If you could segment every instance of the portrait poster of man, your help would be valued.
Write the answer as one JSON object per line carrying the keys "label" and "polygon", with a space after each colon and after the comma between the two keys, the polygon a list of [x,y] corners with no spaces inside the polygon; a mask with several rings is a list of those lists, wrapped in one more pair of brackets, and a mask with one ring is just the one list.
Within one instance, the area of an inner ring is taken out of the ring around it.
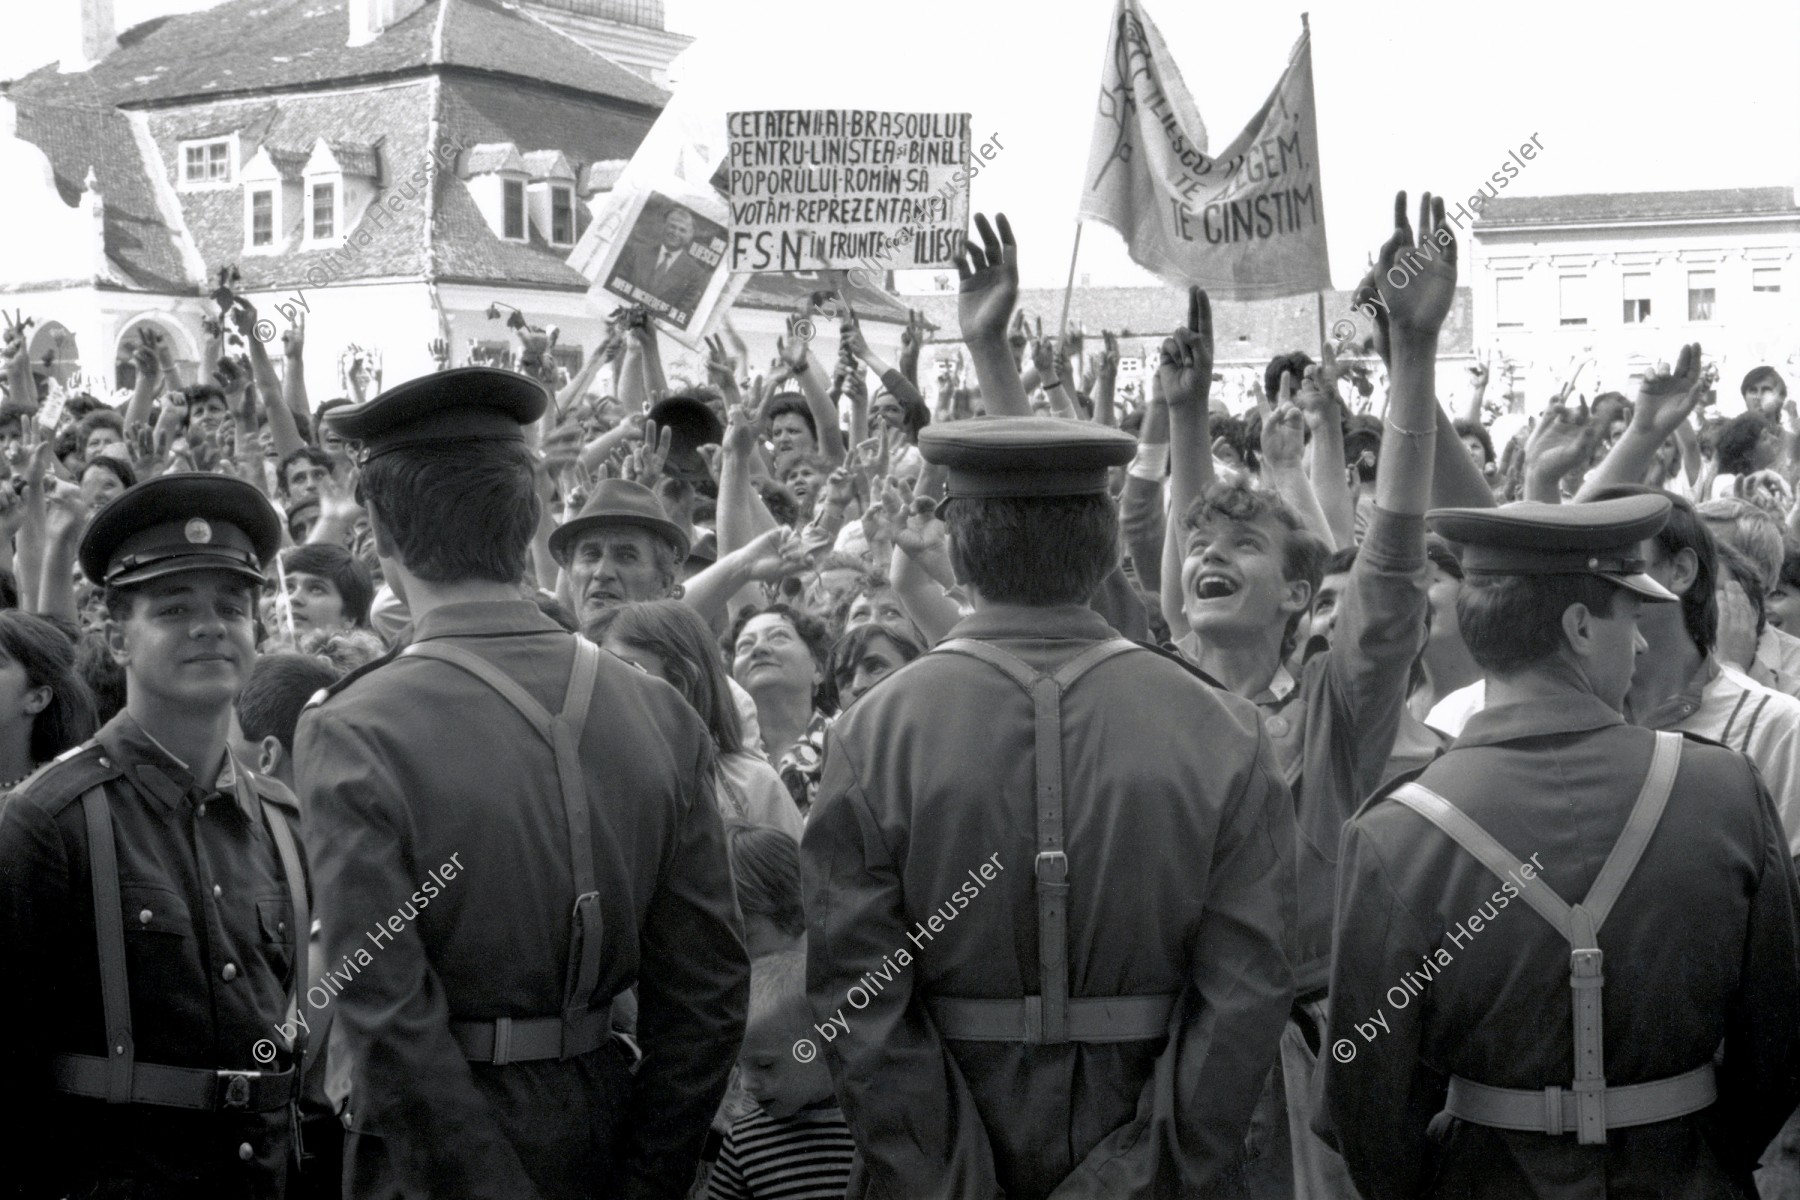
{"label": "portrait poster of man", "polygon": [[603,276],[606,290],[627,301],[641,304],[674,331],[695,332],[703,322],[705,303],[720,268],[726,246],[724,226],[661,192],[648,190],[614,260]]}

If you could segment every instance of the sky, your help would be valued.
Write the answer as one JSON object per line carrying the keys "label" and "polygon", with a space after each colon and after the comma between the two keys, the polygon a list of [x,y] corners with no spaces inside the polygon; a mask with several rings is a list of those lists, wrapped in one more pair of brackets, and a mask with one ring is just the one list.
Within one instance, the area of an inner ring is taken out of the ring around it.
{"label": "sky", "polygon": [[[1800,5],[1790,0],[1712,0],[1703,7],[1651,6],[1620,0],[1531,0],[1477,8],[1402,0],[1321,0],[1310,5],[1324,198],[1334,286],[1350,288],[1387,232],[1396,188],[1466,196],[1519,144],[1536,136],[1543,147],[1507,195],[1800,185]],[[969,112],[977,139],[998,138],[1001,153],[973,182],[972,211],[1006,212],[1018,236],[1024,286],[1060,287],[1067,277],[1076,203],[1092,130],[1113,0],[944,0],[808,5],[770,0],[667,0],[668,27],[699,39],[680,62],[680,83],[725,108],[853,107]],[[1228,145],[1274,87],[1301,27],[1301,6],[1285,0],[1253,5],[1142,0],[1180,67],[1217,151]],[[54,12],[73,10],[79,0],[51,0],[9,15],[9,35],[0,51],[0,79],[54,57]],[[1102,225],[1084,231],[1075,281],[1096,286],[1155,282],[1129,261],[1120,238]],[[209,7],[205,0],[115,0],[120,30],[157,14]]]}

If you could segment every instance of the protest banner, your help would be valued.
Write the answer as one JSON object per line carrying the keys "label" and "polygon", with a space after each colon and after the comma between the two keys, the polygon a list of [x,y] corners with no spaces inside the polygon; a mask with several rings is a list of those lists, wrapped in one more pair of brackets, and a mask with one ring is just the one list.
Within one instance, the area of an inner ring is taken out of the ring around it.
{"label": "protest banner", "polygon": [[778,110],[727,113],[730,212],[729,269],[754,273],[849,268],[872,261],[897,269],[946,266],[952,263],[967,231],[970,136],[969,114],[885,112],[862,110]]}
{"label": "protest banner", "polygon": [[1112,225],[1125,238],[1132,259],[1174,285],[1201,285],[1216,299],[1249,300],[1321,291],[1330,288],[1309,38],[1304,29],[1272,94],[1230,146],[1218,156],[1208,155],[1206,127],[1159,32],[1136,0],[1118,0],[1107,53],[1096,122],[1078,215]]}

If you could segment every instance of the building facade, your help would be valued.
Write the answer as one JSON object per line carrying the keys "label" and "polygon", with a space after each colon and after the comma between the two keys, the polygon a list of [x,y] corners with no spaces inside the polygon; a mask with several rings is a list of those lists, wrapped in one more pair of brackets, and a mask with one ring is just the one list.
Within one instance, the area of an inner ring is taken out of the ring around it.
{"label": "building facade", "polygon": [[1791,188],[1748,189],[1498,198],[1484,205],[1474,226],[1469,283],[1474,295],[1475,341],[1524,368],[1529,396],[1541,401],[1576,355],[1592,355],[1597,365],[1581,381],[1580,391],[1619,390],[1632,395],[1634,381],[1655,363],[1672,361],[1682,344],[1700,341],[1707,361],[1720,368],[1720,405],[1727,413],[1741,409],[1738,383],[1751,367],[1770,363],[1795,385],[1800,359],[1800,213]]}

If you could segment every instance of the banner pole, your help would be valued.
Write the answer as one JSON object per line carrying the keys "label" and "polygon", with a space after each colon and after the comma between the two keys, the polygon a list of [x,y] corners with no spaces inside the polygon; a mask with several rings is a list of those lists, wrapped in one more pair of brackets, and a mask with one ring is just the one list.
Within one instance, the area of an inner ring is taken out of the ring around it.
{"label": "banner pole", "polygon": [[1059,348],[1066,337],[1068,318],[1077,259],[1083,226],[1078,218],[1071,259],[1059,326],[1058,341]]}
{"label": "banner pole", "polygon": [[1320,349],[1319,354],[1321,360],[1323,360],[1326,343],[1326,333],[1324,299],[1324,290],[1322,289],[1316,294],[1317,306],[1317,324]]}

